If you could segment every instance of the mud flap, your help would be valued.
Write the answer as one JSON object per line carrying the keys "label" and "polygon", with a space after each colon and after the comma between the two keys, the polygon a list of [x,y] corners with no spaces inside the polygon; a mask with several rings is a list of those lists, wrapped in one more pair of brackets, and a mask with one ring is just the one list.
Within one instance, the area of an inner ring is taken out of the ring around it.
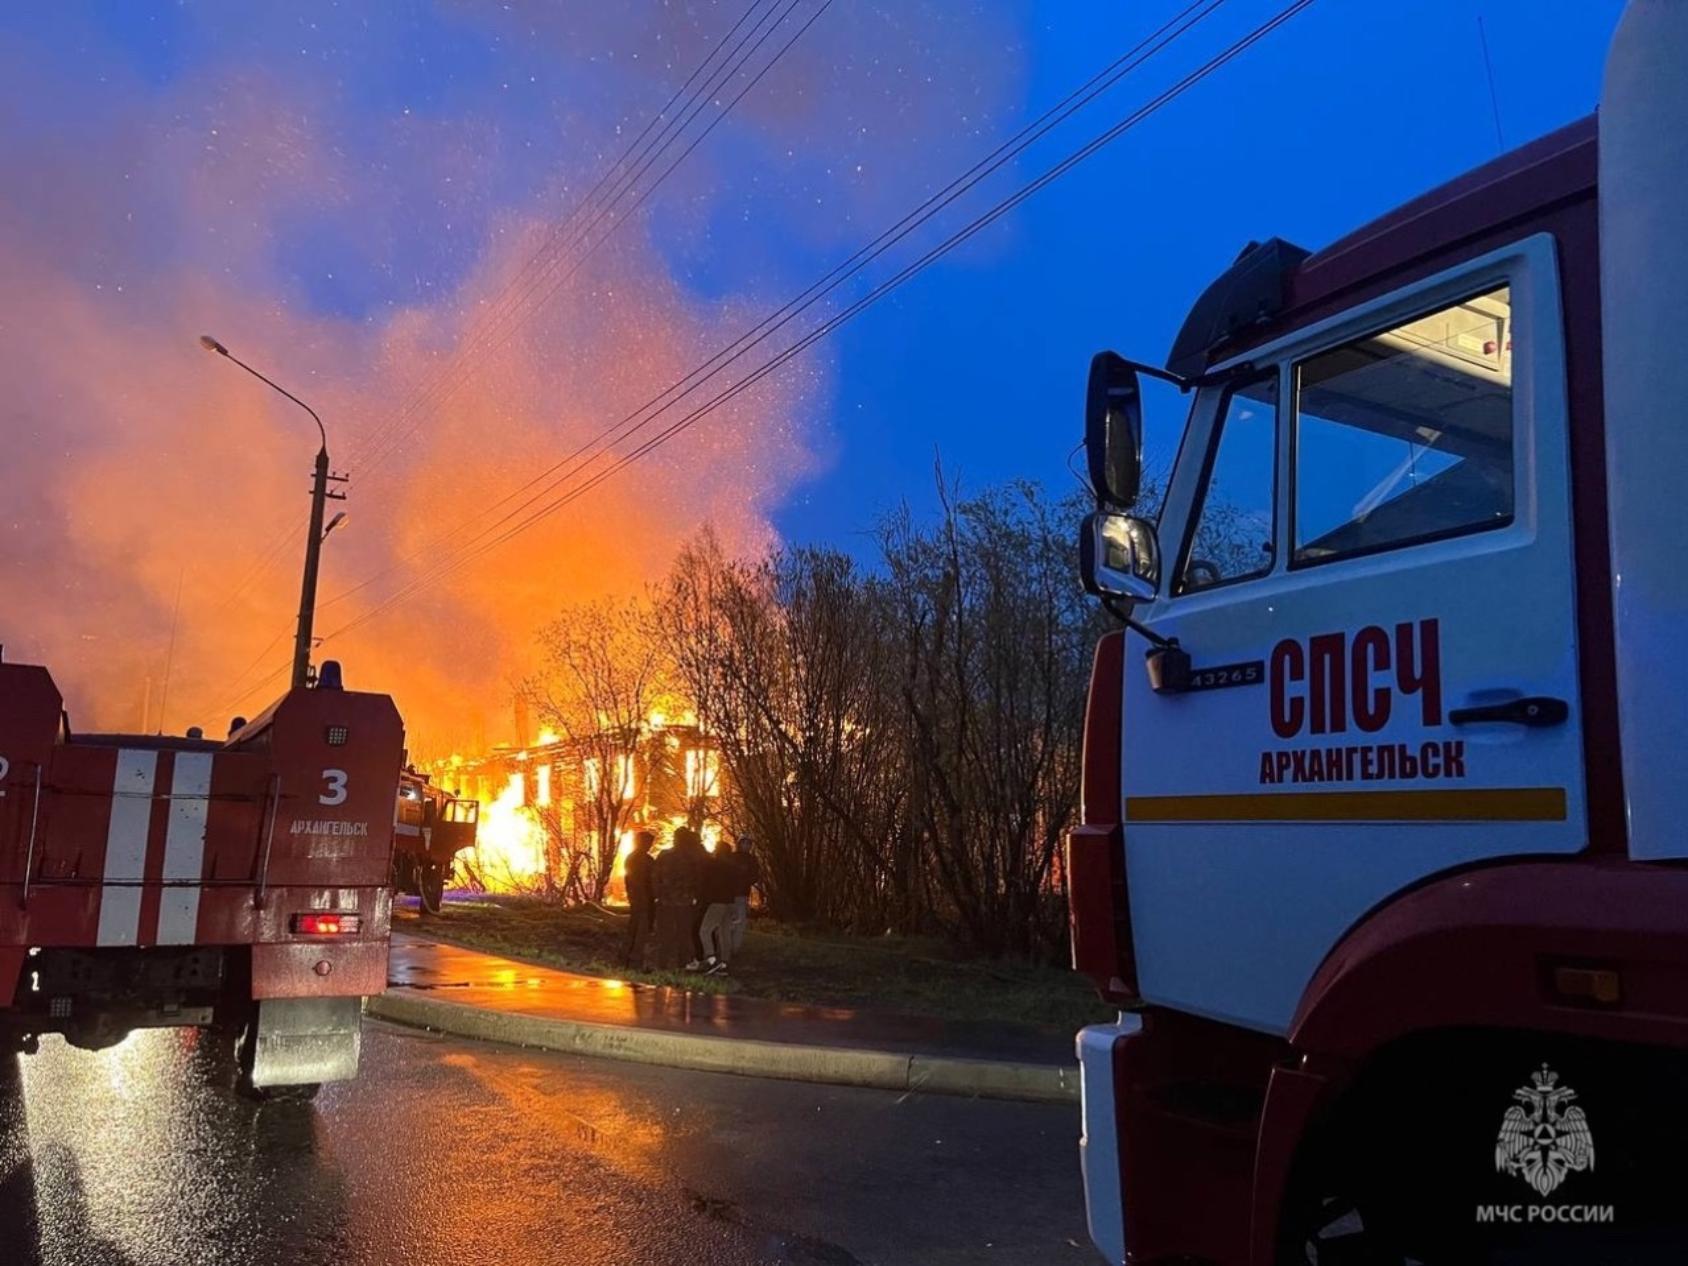
{"label": "mud flap", "polygon": [[250,1081],[255,1088],[266,1088],[347,1080],[356,1077],[360,1055],[362,998],[326,998],[265,999],[259,1002]]}

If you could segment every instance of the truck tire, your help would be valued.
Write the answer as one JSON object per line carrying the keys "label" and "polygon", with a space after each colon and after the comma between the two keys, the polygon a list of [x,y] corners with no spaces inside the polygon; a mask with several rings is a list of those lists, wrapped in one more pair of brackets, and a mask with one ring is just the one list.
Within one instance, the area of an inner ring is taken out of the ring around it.
{"label": "truck tire", "polygon": [[1412,1266],[1416,1261],[1366,1225],[1363,1213],[1349,1198],[1325,1197],[1286,1210],[1278,1260],[1281,1266],[1349,1266],[1354,1263],[1364,1263],[1368,1266]]}
{"label": "truck tire", "polygon": [[446,879],[447,867],[436,863],[423,863],[416,866],[417,886],[421,909],[427,914],[438,915],[441,910]]}
{"label": "truck tire", "polygon": [[[1680,1122],[1688,1116],[1688,1084],[1680,1051],[1562,1034],[1470,1029],[1419,1034],[1376,1056],[1307,1143],[1281,1210],[1280,1264],[1331,1266],[1335,1263],[1456,1263],[1460,1266],[1583,1266],[1609,1262],[1632,1266],[1673,1266],[1688,1259],[1688,1226],[1679,1195],[1688,1181],[1688,1158],[1681,1149]],[[1498,1160],[1514,1105],[1527,1127],[1526,1104],[1548,1086],[1566,1098],[1565,1118],[1537,1117],[1550,1145],[1576,1129],[1596,1151],[1541,1192]]]}
{"label": "truck tire", "polygon": [[315,1099],[321,1087],[320,1082],[281,1086],[260,1087],[253,1084],[252,1075],[257,1037],[257,1021],[255,1016],[241,1031],[236,1049],[237,1069],[235,1083],[236,1092],[243,1098],[260,1103],[307,1103]]}

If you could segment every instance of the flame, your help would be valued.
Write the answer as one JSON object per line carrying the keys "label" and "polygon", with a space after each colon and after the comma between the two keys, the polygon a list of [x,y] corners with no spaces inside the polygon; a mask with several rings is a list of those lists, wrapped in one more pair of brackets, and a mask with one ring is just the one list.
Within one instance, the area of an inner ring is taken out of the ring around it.
{"label": "flame", "polygon": [[494,800],[481,800],[475,845],[472,850],[475,870],[489,891],[528,891],[538,886],[545,874],[545,840],[543,827],[533,812],[524,805],[524,787],[521,773],[512,773],[503,789]]}

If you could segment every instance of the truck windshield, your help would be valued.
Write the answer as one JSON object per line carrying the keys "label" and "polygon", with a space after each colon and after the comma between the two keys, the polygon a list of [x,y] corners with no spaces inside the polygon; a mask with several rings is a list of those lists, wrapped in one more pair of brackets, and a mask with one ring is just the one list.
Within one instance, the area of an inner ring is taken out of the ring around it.
{"label": "truck windshield", "polygon": [[1505,525],[1513,515],[1512,338],[1509,292],[1504,286],[1320,354],[1296,365],[1297,401],[1295,460],[1295,562],[1302,565]]}

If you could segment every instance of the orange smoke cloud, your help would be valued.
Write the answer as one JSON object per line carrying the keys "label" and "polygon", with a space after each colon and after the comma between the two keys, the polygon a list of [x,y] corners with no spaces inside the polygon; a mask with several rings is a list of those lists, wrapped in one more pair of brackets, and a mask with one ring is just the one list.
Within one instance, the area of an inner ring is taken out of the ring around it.
{"label": "orange smoke cloud", "polygon": [[[622,144],[579,145],[568,120],[596,101],[557,108],[565,156],[512,159],[497,121],[466,113],[393,111],[372,121],[356,104],[322,105],[337,85],[321,67],[271,69],[271,30],[261,44],[160,88],[87,37],[65,71],[36,49],[0,40],[0,162],[29,177],[0,200],[0,525],[0,639],[8,658],[48,664],[80,729],[224,727],[232,713],[253,714],[281,691],[290,654],[314,428],[307,416],[195,342],[206,331],[312,404],[325,419],[336,468],[349,471],[348,525],[327,542],[316,633],[329,635],[427,573],[453,543],[486,523],[478,513],[682,376],[787,296],[789,285],[768,278],[704,298],[683,288],[654,242],[651,216],[669,215],[699,233],[724,182],[719,156],[706,147],[549,302],[404,418],[402,445],[384,447],[396,414],[473,342],[488,310],[562,208],[570,207]],[[544,522],[325,644],[317,657],[342,660],[349,685],[393,693],[417,747],[438,750],[508,733],[510,682],[527,668],[534,632],[564,605],[634,588],[664,573],[678,545],[709,522],[732,551],[771,545],[770,512],[813,467],[831,368],[823,345]],[[746,103],[750,148],[805,154],[814,138],[837,137],[845,172],[857,146],[897,160],[928,134],[938,157],[968,147],[989,102],[951,103],[929,66],[948,19],[925,4],[886,21],[909,41],[896,58],[881,56],[882,28],[838,9],[829,43],[806,44]],[[640,51],[661,47],[664,82],[705,48],[692,8],[652,4],[584,32],[545,24],[548,6],[457,19],[540,41],[620,40],[639,91],[604,116],[655,109]],[[297,239],[331,216],[340,249],[322,255],[393,273],[411,266],[398,245],[423,211],[440,236],[429,248],[439,281],[422,300],[346,315],[318,298],[336,279],[308,273]],[[840,185],[840,214],[792,224],[808,240],[856,236],[860,216],[925,190],[928,177],[907,163],[900,185],[858,165]],[[642,430],[649,437],[757,363],[751,359]],[[836,177],[828,164],[771,172],[804,188]],[[865,65],[877,105],[847,90]],[[525,163],[549,173],[508,188]],[[952,82],[983,82],[957,58]],[[281,530],[293,536],[260,564]]]}
{"label": "orange smoke cloud", "polygon": [[[62,277],[29,268],[26,252],[10,242],[0,249],[0,309],[20,336],[8,380],[34,382],[22,427],[23,459],[8,462],[3,478],[8,506],[0,624],[11,657],[46,661],[70,696],[78,725],[110,729],[136,725],[148,688],[167,728],[198,722],[214,733],[234,709],[251,713],[279,691],[297,598],[298,540],[236,593],[277,524],[303,525],[314,429],[306,416],[194,344],[204,326],[313,403],[330,427],[331,452],[346,452],[388,418],[430,371],[401,318],[375,337],[335,322],[251,311],[238,297],[198,279],[151,290],[143,313],[112,306]],[[451,742],[481,729],[501,733],[510,676],[519,670],[533,631],[564,604],[628,589],[661,573],[677,544],[708,521],[744,550],[770,542],[766,512],[809,464],[797,427],[815,408],[819,382],[813,364],[741,399],[562,512],[321,649],[345,663],[351,684],[394,692],[414,731]],[[414,414],[415,431],[380,464],[351,474],[348,526],[326,544],[318,634],[331,632],[419,576],[484,521],[476,514],[708,356],[722,312],[687,303],[638,241],[618,246],[592,286],[562,294],[443,401]],[[419,556],[366,590],[332,603],[336,594],[414,554]],[[182,593],[166,700],[162,698],[178,584]],[[451,327],[429,340],[455,347],[462,331]]]}

